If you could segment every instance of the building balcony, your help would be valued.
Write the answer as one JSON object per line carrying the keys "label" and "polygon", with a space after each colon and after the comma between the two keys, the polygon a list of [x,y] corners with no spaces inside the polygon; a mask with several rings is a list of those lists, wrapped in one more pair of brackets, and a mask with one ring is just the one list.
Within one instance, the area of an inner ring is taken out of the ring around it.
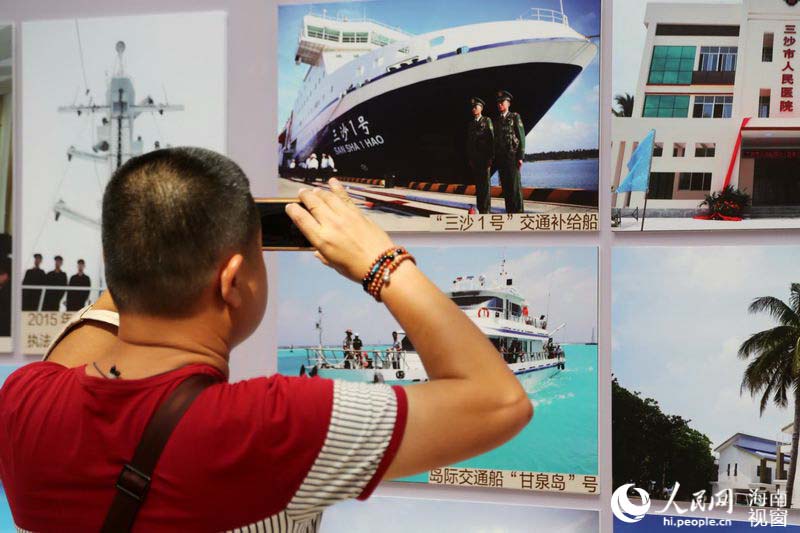
{"label": "building balcony", "polygon": [[692,85],[733,85],[735,82],[736,71],[694,71],[692,74]]}

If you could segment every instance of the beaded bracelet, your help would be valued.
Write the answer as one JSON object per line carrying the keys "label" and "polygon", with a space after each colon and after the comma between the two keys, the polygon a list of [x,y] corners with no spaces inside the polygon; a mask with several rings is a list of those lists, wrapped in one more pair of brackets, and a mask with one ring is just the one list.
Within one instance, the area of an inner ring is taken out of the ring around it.
{"label": "beaded bracelet", "polygon": [[391,273],[393,273],[404,260],[409,260],[416,264],[415,258],[410,253],[406,253],[396,257],[396,258],[383,269],[383,274],[375,279],[369,293],[374,297],[376,301],[381,302],[380,294],[385,285],[389,284]]}
{"label": "beaded bracelet", "polygon": [[362,280],[362,286],[365,291],[376,299],[376,301],[380,301],[380,292],[384,285],[388,283],[392,272],[405,260],[409,259],[415,262],[413,257],[404,247],[392,247],[378,257]]}
{"label": "beaded bracelet", "polygon": [[400,254],[406,254],[408,253],[406,249],[402,247],[392,247],[383,252],[373,263],[369,270],[362,280],[362,286],[365,291],[369,292],[368,290],[370,285],[377,275],[384,263],[389,263],[394,260],[395,257]]}

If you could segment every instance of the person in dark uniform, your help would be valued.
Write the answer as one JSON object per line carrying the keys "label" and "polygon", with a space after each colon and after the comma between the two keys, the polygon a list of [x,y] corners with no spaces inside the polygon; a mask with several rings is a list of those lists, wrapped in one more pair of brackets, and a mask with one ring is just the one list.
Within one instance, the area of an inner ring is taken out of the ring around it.
{"label": "person in dark uniform", "polygon": [[489,118],[482,115],[482,111],[485,105],[483,100],[473,96],[470,100],[472,111],[472,118],[469,123],[467,134],[466,149],[466,154],[468,166],[468,177],[476,184],[476,202],[479,213],[490,213],[491,202],[490,189],[490,181],[492,160],[494,153],[494,130],[492,122]]}
{"label": "person in dark uniform", "polygon": [[[78,311],[84,307],[89,296],[89,291],[73,291],[67,291],[66,306],[67,311]],[[79,259],[77,263],[78,272],[69,278],[69,287],[88,287],[92,284],[90,277],[84,273],[85,263],[84,259]]]}
{"label": "person in dark uniform", "polygon": [[494,154],[504,198],[507,213],[522,213],[524,209],[521,191],[521,178],[520,173],[525,152],[525,132],[520,115],[510,111],[512,96],[508,91],[502,90],[497,93],[497,103],[499,114],[494,123]]}
{"label": "person in dark uniform", "polygon": [[[67,274],[61,270],[63,259],[60,255],[54,257],[55,265],[55,269],[47,273],[45,283],[45,285],[52,286],[67,286]],[[42,311],[60,311],[60,303],[66,291],[62,290],[55,290],[47,289],[45,293]]]}
{"label": "person in dark uniform", "polygon": [[[23,280],[22,285],[46,285],[46,274],[40,266],[42,259],[42,255],[38,253],[34,253],[34,267],[26,270]],[[22,294],[22,311],[35,311],[39,310],[39,303],[42,291],[41,289],[23,289]]]}

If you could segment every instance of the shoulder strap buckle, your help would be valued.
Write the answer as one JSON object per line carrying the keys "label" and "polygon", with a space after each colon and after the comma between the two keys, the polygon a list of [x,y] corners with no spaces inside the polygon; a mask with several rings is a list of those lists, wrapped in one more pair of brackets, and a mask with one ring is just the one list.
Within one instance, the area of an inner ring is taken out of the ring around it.
{"label": "shoulder strap buckle", "polygon": [[150,487],[151,477],[136,468],[130,464],[125,464],[119,475],[116,484],[116,488],[121,492],[139,502],[143,501]]}

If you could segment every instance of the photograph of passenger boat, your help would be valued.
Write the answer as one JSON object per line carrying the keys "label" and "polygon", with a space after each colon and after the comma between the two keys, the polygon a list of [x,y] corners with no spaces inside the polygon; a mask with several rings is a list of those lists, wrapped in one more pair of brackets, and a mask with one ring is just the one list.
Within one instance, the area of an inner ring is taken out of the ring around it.
{"label": "photograph of passenger boat", "polygon": [[487,3],[474,0],[412,0],[400,3],[381,0],[278,6],[278,195],[293,198],[302,187],[324,187],[332,175],[346,183],[352,198],[385,229],[392,231],[442,230],[440,218],[467,215],[486,218],[494,214],[509,214],[515,217],[578,215],[596,221],[598,196],[599,76],[600,0],[543,0],[534,4],[521,0]]}
{"label": "photograph of passenger boat", "polygon": [[172,145],[198,146],[222,152],[226,151],[225,12],[188,13],[37,21],[23,23],[22,113],[25,117],[21,132],[22,168],[21,185],[22,209],[18,270],[23,286],[20,309],[24,353],[41,355],[72,313],[96,299],[105,286],[100,227],[102,195],[113,172],[134,156]]}
{"label": "photograph of passenger boat", "polygon": [[[405,481],[453,484],[479,483],[478,470],[493,470],[497,487],[591,493],[597,479],[597,346],[590,343],[596,327],[597,309],[597,251],[590,247],[528,249],[520,247],[498,248],[456,247],[442,248],[420,247],[413,250],[419,265],[441,290],[483,331],[524,387],[535,408],[534,418],[517,437],[495,450],[452,467],[475,475],[448,476],[444,470],[421,474]],[[286,375],[411,386],[428,380],[425,369],[411,339],[407,338],[389,312],[315,259],[311,253],[281,253],[279,259],[278,272],[292,272],[293,276],[280,276],[278,320],[278,371]],[[553,476],[571,481],[542,488],[543,484],[526,484],[521,476],[511,472]],[[314,278],[313,284],[302,281]]]}

